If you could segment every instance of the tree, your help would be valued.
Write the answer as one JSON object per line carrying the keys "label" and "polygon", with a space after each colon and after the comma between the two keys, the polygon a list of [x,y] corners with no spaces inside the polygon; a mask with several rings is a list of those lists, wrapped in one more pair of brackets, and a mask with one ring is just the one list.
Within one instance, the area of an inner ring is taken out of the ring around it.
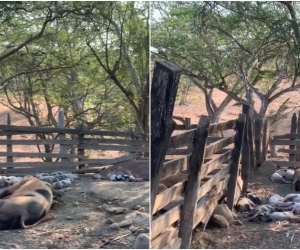
{"label": "tree", "polygon": [[[167,11],[159,22],[154,24],[152,43],[157,50],[157,56],[169,59],[182,66],[188,75],[195,79],[194,82],[203,90],[217,88],[227,94],[231,98],[241,103],[248,103],[256,113],[256,129],[260,132],[269,104],[285,93],[296,90],[300,85],[296,83],[299,72],[299,27],[297,19],[299,4],[295,2],[207,2],[169,2],[164,4],[168,6]],[[260,101],[260,106],[258,110],[254,109],[253,100],[254,94]],[[289,84],[281,85],[282,79],[290,79]],[[209,111],[211,105],[207,105]]]}

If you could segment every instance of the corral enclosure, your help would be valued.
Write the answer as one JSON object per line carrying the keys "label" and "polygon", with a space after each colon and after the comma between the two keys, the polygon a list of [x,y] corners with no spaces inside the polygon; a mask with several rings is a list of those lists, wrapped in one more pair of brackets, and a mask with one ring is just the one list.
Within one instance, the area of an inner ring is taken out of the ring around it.
{"label": "corral enclosure", "polygon": [[[152,88],[152,100],[165,100],[165,103],[152,104],[151,171],[151,180],[152,212],[153,216],[151,237],[152,243],[152,248],[168,248],[177,247],[189,248],[193,229],[200,223],[206,227],[212,213],[223,193],[224,189],[228,187],[227,204],[231,210],[235,205],[241,193],[247,190],[250,165],[253,169],[255,164],[254,142],[252,122],[252,114],[247,105],[243,105],[243,113],[235,119],[220,123],[211,124],[209,116],[201,116],[198,125],[191,125],[188,119],[184,119],[184,125],[177,125],[174,121],[171,123],[174,104],[180,72],[178,67],[168,62],[157,62],[155,66]],[[169,188],[156,196],[156,189],[159,182],[168,176],[188,171],[188,179],[180,182]],[[180,134],[175,132],[176,128],[188,130]],[[224,131],[232,135],[224,136],[218,136]],[[169,207],[164,213],[159,212],[168,205]],[[240,165],[241,151],[244,156]]]}
{"label": "corral enclosure", "polygon": [[[7,114],[7,125],[0,125],[0,144],[1,172],[7,174],[32,174],[38,172],[47,172],[59,170],[73,171],[80,173],[95,172],[99,170],[99,166],[107,166],[127,161],[138,159],[148,159],[143,157],[149,150],[149,145],[148,135],[143,133],[88,130],[79,125],[77,128],[71,129],[64,128],[64,123],[63,110],[58,113],[59,128],[22,126],[14,126],[11,121],[10,114]],[[35,134],[41,134],[50,135],[52,139],[37,139]],[[116,152],[108,157],[103,159],[101,156],[101,151]]]}
{"label": "corral enclosure", "polygon": [[[145,232],[149,234],[149,182],[142,182],[130,183],[93,180],[91,174],[104,167],[109,171],[115,171],[121,166],[123,171],[129,170],[133,174],[143,174],[144,181],[149,179],[149,159],[143,156],[149,151],[149,142],[147,134],[138,134],[130,132],[104,131],[26,126],[26,120],[12,112],[1,114],[2,124],[0,135],[1,175],[10,175],[21,176],[38,172],[48,172],[63,170],[79,173],[81,179],[73,182],[71,187],[63,189],[62,203],[55,210],[49,211],[56,219],[27,230],[14,231],[9,234],[5,231],[0,231],[0,236],[6,243],[3,247],[16,246],[13,248],[47,248],[45,242],[49,241],[53,243],[52,248],[131,248],[139,233]],[[123,226],[117,230],[113,230],[107,222],[107,218],[117,223],[127,223],[127,226]],[[55,145],[54,150],[50,153],[39,152],[37,145],[41,146],[41,151],[45,151],[44,144]],[[107,211],[101,206],[111,208],[117,207],[125,211],[121,214],[115,214]],[[45,133],[51,137],[45,140],[36,138],[36,133]],[[53,161],[44,162],[41,157],[47,158]],[[10,117],[11,125],[7,125]],[[64,154],[63,150],[68,150]]]}

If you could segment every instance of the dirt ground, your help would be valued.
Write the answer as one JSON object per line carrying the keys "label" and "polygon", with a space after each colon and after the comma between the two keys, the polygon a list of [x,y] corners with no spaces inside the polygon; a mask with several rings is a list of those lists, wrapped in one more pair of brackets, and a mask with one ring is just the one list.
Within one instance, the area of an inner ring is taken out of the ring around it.
{"label": "dirt ground", "polygon": [[[230,229],[207,228],[205,231],[201,231],[200,228],[196,228],[193,235],[191,248],[195,249],[235,249],[239,248],[248,249],[258,249],[267,248],[272,249],[299,248],[300,240],[300,225],[296,224],[288,224],[288,222],[278,222],[257,224],[248,222],[244,214],[238,214],[239,218],[243,222],[243,226],[232,225]],[[259,172],[255,172],[251,177],[249,181],[249,190],[254,192],[260,197],[266,199],[275,193],[284,196],[292,191],[290,185],[284,184],[275,184],[271,182],[269,175],[264,175]],[[174,115],[191,118],[192,124],[197,124],[201,115],[207,115],[203,95],[198,88],[194,87],[188,96],[188,106],[181,106],[175,104]],[[285,99],[289,98],[293,101],[290,104],[290,110],[299,106],[300,96],[299,92],[295,91],[284,95],[269,105],[268,112],[277,110]],[[221,115],[220,121],[225,121],[231,119],[235,119],[242,110],[242,106],[232,106],[236,102],[232,101]],[[290,122],[293,111],[278,125],[277,130],[273,129],[272,134],[277,135],[289,133],[290,127]],[[225,97],[221,91],[215,90],[213,96],[218,106]],[[283,160],[287,157],[282,153],[278,153],[278,159]],[[258,108],[259,104],[259,100],[255,98],[255,107]]]}
{"label": "dirt ground", "polygon": [[[129,182],[93,181],[91,177],[84,177],[80,180],[76,180],[70,188],[65,188],[61,204],[57,206],[56,210],[51,210],[50,214],[54,215],[55,219],[47,222],[42,223],[31,229],[22,230],[0,231],[0,247],[3,248],[41,249],[39,248],[74,249],[98,248],[117,249],[128,249],[132,248],[133,244],[139,233],[149,233],[149,182],[137,182],[133,183]],[[115,227],[116,224],[112,225],[113,221],[117,223],[122,227]]]}

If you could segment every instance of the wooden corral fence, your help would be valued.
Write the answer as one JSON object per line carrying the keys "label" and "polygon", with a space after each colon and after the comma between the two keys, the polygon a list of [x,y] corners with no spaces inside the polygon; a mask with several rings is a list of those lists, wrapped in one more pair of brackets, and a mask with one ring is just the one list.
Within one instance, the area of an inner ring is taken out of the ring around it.
{"label": "wooden corral fence", "polygon": [[[6,146],[6,151],[0,153],[0,157],[5,157],[7,162],[0,162],[1,174],[13,174],[15,175],[30,174],[43,171],[48,172],[60,170],[74,171],[80,173],[95,172],[104,165],[110,165],[125,161],[142,158],[143,154],[149,152],[149,141],[148,134],[141,133],[91,130],[84,129],[81,124],[76,129],[64,128],[64,115],[62,110],[58,115],[58,127],[45,127],[15,126],[11,125],[10,114],[7,115],[7,125],[0,125],[0,141],[0,145]],[[18,152],[14,151],[14,145],[24,145],[22,146],[37,145],[42,146],[46,145],[51,146],[58,145],[58,153],[24,152]],[[124,156],[119,157],[112,159],[89,159],[85,154],[85,150],[97,150],[120,151],[124,153]],[[52,134],[54,139],[14,139],[14,135],[28,135],[32,134]],[[51,161],[37,162],[14,162],[14,157],[31,158],[46,158]],[[68,152],[68,146],[73,145],[77,154]]]}
{"label": "wooden corral fence", "polygon": [[[197,125],[187,125],[190,129],[180,134],[170,136],[175,128],[184,129],[188,128],[178,126],[172,118],[178,82],[180,75],[180,68],[170,62],[156,62],[152,84],[151,103],[151,206],[152,211],[151,244],[152,248],[179,248],[190,248],[192,230],[201,222],[205,227],[211,216],[213,211],[222,195],[225,188],[228,188],[227,204],[231,210],[236,203],[241,193],[247,191],[248,175],[250,168],[250,147],[253,151],[254,140],[249,140],[249,135],[253,136],[252,127],[248,125],[252,122],[248,106],[244,104],[243,113],[239,115],[238,119],[214,124],[210,123],[211,117],[202,115]],[[178,183],[156,196],[159,181],[171,175],[184,172],[188,171],[188,179]],[[214,134],[226,130],[231,130],[233,135],[226,137],[215,137]],[[242,151],[243,151],[242,166],[239,165]],[[161,213],[165,206],[169,206],[169,210]],[[173,208],[169,205],[177,201]],[[170,155],[178,157],[172,160]],[[156,102],[153,100],[165,100]]]}
{"label": "wooden corral fence", "polygon": [[284,148],[279,148],[277,152],[280,152],[285,153],[289,155],[289,160],[287,161],[281,161],[277,160],[273,161],[277,166],[279,168],[299,168],[300,166],[300,112],[298,116],[295,112],[291,119],[291,129],[289,134],[288,134],[273,136],[270,141],[270,145],[274,147],[279,146],[289,146],[288,150]]}

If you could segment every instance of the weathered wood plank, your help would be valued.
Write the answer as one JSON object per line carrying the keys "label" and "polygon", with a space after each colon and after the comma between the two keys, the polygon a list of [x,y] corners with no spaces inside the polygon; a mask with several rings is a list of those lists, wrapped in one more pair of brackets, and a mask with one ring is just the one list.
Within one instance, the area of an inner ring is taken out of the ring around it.
{"label": "weathered wood plank", "polygon": [[48,157],[65,158],[71,159],[74,158],[86,158],[88,157],[78,155],[76,154],[71,154],[53,153],[36,153],[18,152],[0,152],[0,157],[6,156],[11,157],[22,157],[37,158]]}
{"label": "weathered wood plank", "polygon": [[213,211],[222,195],[222,193],[218,193],[212,196],[203,197],[198,203],[193,223],[193,228],[195,228],[203,219],[207,211]]}
{"label": "weathered wood plank", "polygon": [[163,164],[163,167],[161,175],[161,179],[165,178],[173,174],[176,174],[188,169],[189,156],[185,156],[180,158],[168,161]]}
{"label": "weathered wood plank", "polygon": [[279,135],[273,136],[273,141],[276,140],[280,140],[285,139],[289,140],[290,139],[300,139],[300,132],[299,134],[295,133],[291,133],[293,134],[289,134]]}
{"label": "weathered wood plank", "polygon": [[[60,110],[58,113],[58,120],[57,127],[61,129],[64,129],[64,111]],[[59,150],[60,154],[64,155],[65,156],[67,153],[67,145],[62,142],[60,142],[59,146]],[[59,133],[58,141],[59,140],[66,140],[66,134],[64,133]],[[66,162],[68,157],[61,157],[60,161],[62,162]]]}
{"label": "weathered wood plank", "polygon": [[206,175],[215,169],[216,169],[223,163],[229,160],[230,160],[231,152],[231,150],[227,150],[227,152],[223,154],[219,155],[219,156],[212,160],[211,160],[203,165],[201,172],[201,178],[205,177]]}
{"label": "weathered wood plank", "polygon": [[266,118],[264,121],[263,128],[263,132],[262,149],[262,159],[264,162],[267,158],[267,155],[268,149],[270,138],[270,124],[268,120]]}
{"label": "weathered wood plank", "polygon": [[199,188],[198,196],[198,200],[202,199],[203,197],[211,191],[214,186],[215,186],[224,179],[225,179],[228,177],[229,171],[229,165],[221,170],[212,178],[202,185],[200,189]]}
{"label": "weathered wood plank", "polygon": [[241,162],[241,175],[244,182],[243,192],[246,192],[248,188],[248,178],[250,170],[250,159],[251,155],[250,155],[249,130],[249,125],[254,121],[250,120],[249,112],[250,106],[246,104],[243,104],[243,114],[246,115],[246,119],[244,136],[243,140]]}
{"label": "weathered wood plank", "polygon": [[281,148],[276,151],[278,152],[287,153],[296,155],[300,155],[300,150],[294,149],[287,149]]}
{"label": "weathered wood plank", "polygon": [[284,167],[295,168],[300,167],[300,162],[296,162],[284,161],[271,161],[279,167]]}
{"label": "weathered wood plank", "polygon": [[7,132],[18,133],[20,132],[28,134],[31,133],[35,134],[38,133],[43,133],[47,134],[56,133],[77,134],[94,135],[110,136],[125,137],[148,137],[148,135],[144,133],[127,132],[111,131],[102,131],[90,130],[82,129],[84,130],[76,129],[70,129],[64,128],[64,129],[49,127],[50,128],[40,127],[21,126],[5,125],[0,125],[0,130],[2,130],[4,136],[6,131]]}
{"label": "weathered wood plank", "polygon": [[132,146],[125,146],[107,145],[102,145],[98,144],[94,143],[96,144],[88,144],[90,145],[82,144],[78,145],[79,150],[80,149],[84,149],[101,150],[119,151],[132,152],[149,152],[149,148],[148,147]]}
{"label": "weathered wood plank", "polygon": [[39,172],[50,173],[56,171],[72,171],[76,170],[76,165],[70,166],[66,166],[62,164],[60,162],[55,165],[43,165],[41,166],[45,166],[41,168],[39,165],[32,164],[34,165],[25,165],[19,166],[21,165],[16,166],[13,168],[5,169],[1,169],[0,174],[1,175],[12,176],[20,176],[33,175]]}
{"label": "weathered wood plank", "polygon": [[171,239],[179,237],[178,236],[178,229],[173,228],[175,227],[170,227],[162,233],[158,237],[153,240],[152,239],[151,245],[151,249],[162,249]]}
{"label": "weathered wood plank", "polygon": [[192,226],[194,214],[196,207],[199,187],[201,182],[200,175],[206,152],[206,147],[211,117],[207,116],[201,116],[196,130],[195,135],[193,142],[193,149],[192,153],[190,157],[189,173],[184,197],[184,202],[181,217],[181,221],[179,231],[179,236],[182,240],[181,248],[188,249],[190,248],[191,241],[192,235]]}
{"label": "weathered wood plank", "polygon": [[191,148],[177,149],[172,148],[168,148],[167,151],[167,155],[190,155],[192,153],[192,149]]}
{"label": "weathered wood plank", "polygon": [[[22,162],[4,163],[5,162],[0,163],[0,167],[4,168],[5,167],[13,167],[24,166],[24,168],[28,166],[30,167],[32,165],[42,168],[45,168],[53,166],[57,166],[68,167],[70,168],[78,165],[79,162],[73,162],[69,161],[71,162],[66,162],[62,163],[58,162]],[[90,166],[95,165],[105,165],[114,164],[115,159],[105,159],[107,160],[101,159],[95,159],[93,160],[84,160],[79,163],[81,164],[85,164]]]}
{"label": "weathered wood plank", "polygon": [[[163,163],[166,155],[169,141],[172,133],[176,125],[172,118],[176,97],[181,72],[181,68],[170,62],[155,62],[155,63],[152,81],[151,96],[151,219],[152,217],[152,208],[154,207],[159,181],[161,177],[163,167]],[[152,229],[152,237],[156,237],[153,235],[153,227]]]}
{"label": "weathered wood plank", "polygon": [[[42,139],[28,140],[24,139],[16,140],[9,139],[11,140],[0,140],[0,145],[5,145],[9,144],[14,145],[35,145],[54,144],[58,144],[63,143],[69,145],[75,145],[79,144],[79,140],[77,139],[69,139],[63,140],[49,139],[44,140]],[[149,141],[145,140],[136,140],[108,139],[84,138],[82,142],[82,144],[88,144],[86,145],[95,144],[106,144],[113,145],[111,144],[130,145],[136,145],[147,146],[149,145]]]}
{"label": "weathered wood plank", "polygon": [[192,130],[188,130],[183,133],[171,136],[171,137],[168,144],[168,148],[178,148],[186,146],[190,144],[192,144],[193,139],[195,134],[196,129],[190,129]]}
{"label": "weathered wood plank", "polygon": [[[78,140],[79,144],[78,142],[77,150],[77,154],[80,155],[84,156],[85,154],[85,150],[79,146],[83,145],[82,144],[85,136],[84,134],[78,134],[77,136]],[[79,158],[78,159],[78,169],[80,169],[85,168],[83,167],[86,165],[79,163],[83,160]],[[76,129],[82,130],[83,128],[84,130],[84,125],[81,123],[76,125]]]}
{"label": "weathered wood plank", "polygon": [[300,145],[300,141],[292,139],[290,140],[276,140],[278,139],[274,140],[274,139],[270,141],[270,144],[273,145],[293,145],[295,146]]}
{"label": "weathered wood plank", "polygon": [[[300,133],[300,111],[299,109],[297,124],[297,132]],[[300,161],[300,155],[296,155],[296,161]],[[296,149],[299,150],[300,150],[300,146],[296,146]]]}
{"label": "weathered wood plank", "polygon": [[211,124],[209,130],[209,134],[214,134],[230,129],[234,129],[236,125],[236,120],[229,120],[229,121],[217,123]]}
{"label": "weathered wood plank", "polygon": [[[12,139],[12,136],[11,135],[7,135],[7,145],[6,143],[7,152],[9,153],[13,152],[12,144],[8,142],[8,141]],[[11,120],[9,112],[7,115],[7,124],[8,126],[11,125]],[[7,156],[7,162],[13,162],[13,157],[8,155]]]}
{"label": "weathered wood plank", "polygon": [[243,142],[245,125],[246,121],[246,116],[242,114],[240,114],[238,118],[238,120],[236,128],[236,134],[234,140],[235,147],[233,148],[230,162],[229,166],[230,170],[230,174],[228,192],[227,203],[228,207],[232,210],[234,205],[235,196],[238,176],[240,159],[241,155],[242,146]]}
{"label": "weathered wood plank", "polygon": [[186,180],[184,180],[177,183],[163,192],[157,195],[156,197],[156,201],[153,208],[153,214],[164,207],[168,204],[173,201],[181,195],[183,191]]}
{"label": "weathered wood plank", "polygon": [[256,157],[257,163],[262,161],[261,157],[262,143],[262,127],[263,121],[261,117],[257,116],[256,116],[254,121],[255,121],[254,127],[255,133],[255,141]]}
{"label": "weathered wood plank", "polygon": [[[219,200],[222,193],[221,193],[227,186],[228,182],[228,178],[225,179],[218,183],[215,189],[215,195],[211,198],[209,199],[211,200],[207,205],[208,209],[204,210],[204,214],[200,222],[202,222],[204,225],[204,230],[214,210],[218,203],[218,199]],[[199,212],[202,210],[200,209],[198,210],[200,210]]]}
{"label": "weathered wood plank", "polygon": [[[291,120],[291,131],[290,129],[291,134],[296,133],[297,133],[297,128],[298,126],[297,121],[298,119],[296,113],[294,113]],[[296,155],[292,154],[289,154],[289,160],[290,162],[294,162],[296,159]],[[289,149],[292,150],[296,148],[295,145],[290,144]],[[292,140],[296,140],[294,139],[289,139]]]}
{"label": "weathered wood plank", "polygon": [[134,153],[130,154],[111,159],[88,159],[84,161],[89,162],[89,164],[93,164],[91,163],[95,162],[97,163],[100,162],[105,165],[108,164],[114,164],[126,161],[140,158],[140,154],[138,153]]}
{"label": "weathered wood plank", "polygon": [[174,223],[179,220],[180,216],[180,213],[182,205],[178,205],[167,212],[160,216],[152,222],[151,227],[151,239],[153,239],[159,235],[162,232],[168,228]]}
{"label": "weathered wood plank", "polygon": [[234,134],[233,136],[227,137],[223,139],[216,141],[218,142],[211,143],[211,144],[207,146],[206,151],[205,158],[209,158],[211,155],[225,147],[233,143],[234,141]]}
{"label": "weathered wood plank", "polygon": [[249,109],[248,114],[249,118],[248,129],[247,134],[248,132],[248,140],[250,148],[250,164],[252,172],[254,172],[256,168],[257,164],[256,157],[255,140],[254,135],[255,137],[253,118],[254,120],[253,110]]}

